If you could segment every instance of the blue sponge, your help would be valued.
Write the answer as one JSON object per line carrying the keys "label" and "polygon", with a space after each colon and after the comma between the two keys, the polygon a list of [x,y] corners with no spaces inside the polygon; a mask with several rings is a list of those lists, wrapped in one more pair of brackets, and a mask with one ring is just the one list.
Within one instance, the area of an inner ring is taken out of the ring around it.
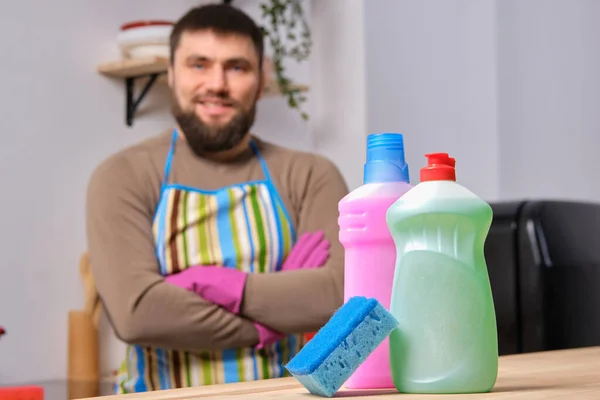
{"label": "blue sponge", "polygon": [[357,296],[349,299],[285,367],[310,393],[326,397],[332,397],[354,372],[389,334],[397,327],[398,322],[376,299]]}

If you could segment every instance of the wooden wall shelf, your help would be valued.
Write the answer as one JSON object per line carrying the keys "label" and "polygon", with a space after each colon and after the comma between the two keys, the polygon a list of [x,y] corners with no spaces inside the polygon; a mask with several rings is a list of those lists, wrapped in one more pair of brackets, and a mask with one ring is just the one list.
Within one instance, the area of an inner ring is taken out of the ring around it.
{"label": "wooden wall shelf", "polygon": [[[149,58],[131,59],[125,59],[118,61],[105,63],[98,66],[97,71],[106,76],[112,78],[125,79],[127,93],[126,114],[126,122],[128,126],[132,126],[135,113],[139,105],[152,86],[158,79],[161,76],[166,74],[170,59],[162,57],[147,57]],[[273,79],[266,84],[263,97],[277,96],[281,95],[281,91],[277,84]],[[135,82],[140,79],[148,79],[143,87],[139,95],[136,99],[134,95]],[[305,92],[309,90],[308,86],[295,84],[291,87],[301,92]]]}
{"label": "wooden wall shelf", "polygon": [[118,61],[106,63],[98,66],[98,72],[107,76],[115,78],[127,78],[141,76],[145,76],[157,73],[166,73],[168,67],[169,61],[167,58],[159,57],[148,57],[150,58],[136,59],[126,59]]}

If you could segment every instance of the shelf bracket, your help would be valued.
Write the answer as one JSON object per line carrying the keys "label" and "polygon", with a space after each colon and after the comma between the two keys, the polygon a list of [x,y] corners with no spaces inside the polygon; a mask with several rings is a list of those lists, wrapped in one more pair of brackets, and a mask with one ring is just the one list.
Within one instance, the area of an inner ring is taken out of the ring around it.
{"label": "shelf bracket", "polygon": [[[135,114],[141,102],[154,84],[161,73],[155,73],[147,75],[133,77],[129,77],[125,78],[127,96],[126,103],[126,122],[128,126],[132,126]],[[144,78],[149,77],[148,81],[147,81],[137,99],[135,99],[134,91],[135,87],[135,82],[139,79]]]}

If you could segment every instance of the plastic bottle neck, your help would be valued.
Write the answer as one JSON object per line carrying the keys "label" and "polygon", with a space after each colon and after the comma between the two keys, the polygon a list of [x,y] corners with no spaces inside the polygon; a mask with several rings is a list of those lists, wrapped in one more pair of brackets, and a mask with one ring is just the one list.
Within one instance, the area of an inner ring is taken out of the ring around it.
{"label": "plastic bottle neck", "polygon": [[404,182],[409,184],[409,173],[404,154],[403,138],[402,134],[394,133],[381,133],[377,134],[372,134],[367,137],[367,159],[364,168],[364,176],[363,183]]}

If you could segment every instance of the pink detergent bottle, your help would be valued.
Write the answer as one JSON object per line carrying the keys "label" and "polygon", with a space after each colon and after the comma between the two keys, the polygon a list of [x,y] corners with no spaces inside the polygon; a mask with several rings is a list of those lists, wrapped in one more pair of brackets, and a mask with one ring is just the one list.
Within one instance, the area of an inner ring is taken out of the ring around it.
{"label": "pink detergent bottle", "polygon": [[[396,247],[386,222],[386,212],[390,206],[412,187],[409,182],[408,166],[405,161],[403,135],[395,133],[370,134],[367,139],[367,159],[364,168],[364,184],[346,195],[339,203],[339,239],[345,250],[345,266],[344,293],[345,301],[354,296],[365,296],[375,298],[389,311],[396,260]],[[394,387],[390,369],[389,342],[387,338],[366,360],[345,383],[346,388],[357,389],[390,388]]]}

